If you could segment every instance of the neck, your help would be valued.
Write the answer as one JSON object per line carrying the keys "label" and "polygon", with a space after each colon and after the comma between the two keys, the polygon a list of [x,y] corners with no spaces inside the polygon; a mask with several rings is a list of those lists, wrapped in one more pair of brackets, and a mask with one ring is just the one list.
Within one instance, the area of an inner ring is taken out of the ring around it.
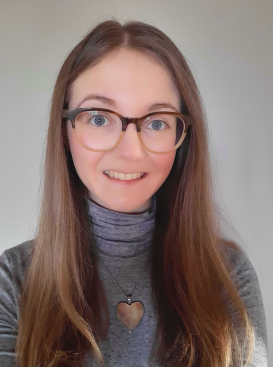
{"label": "neck", "polygon": [[97,251],[101,255],[123,258],[125,259],[143,255],[149,251],[151,244],[155,222],[156,198],[153,194],[152,201],[152,206],[144,212],[138,213],[125,213],[117,212],[99,205],[92,200],[88,198],[88,205],[90,221],[90,224]]}

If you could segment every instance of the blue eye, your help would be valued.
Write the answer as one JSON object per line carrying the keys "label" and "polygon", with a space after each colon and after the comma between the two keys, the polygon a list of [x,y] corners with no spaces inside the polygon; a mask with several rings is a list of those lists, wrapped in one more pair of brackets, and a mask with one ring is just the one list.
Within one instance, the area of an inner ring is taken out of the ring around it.
{"label": "blue eye", "polygon": [[105,124],[105,120],[107,120],[105,116],[99,115],[95,115],[97,116],[93,116],[90,120],[91,122],[93,121],[96,125],[94,126],[103,126]]}
{"label": "blue eye", "polygon": [[[154,131],[159,131],[164,130],[170,126],[167,122],[163,121],[163,116],[162,119],[154,118],[151,122],[150,119],[152,118],[148,118],[145,122],[144,127]],[[171,118],[170,121],[171,123]],[[165,125],[165,129],[164,127]],[[149,127],[150,126],[152,127]]]}
{"label": "blue eye", "polygon": [[149,124],[153,126],[152,127],[156,130],[160,130],[160,127],[163,126],[161,125],[166,123],[160,120],[155,120],[153,121]]}

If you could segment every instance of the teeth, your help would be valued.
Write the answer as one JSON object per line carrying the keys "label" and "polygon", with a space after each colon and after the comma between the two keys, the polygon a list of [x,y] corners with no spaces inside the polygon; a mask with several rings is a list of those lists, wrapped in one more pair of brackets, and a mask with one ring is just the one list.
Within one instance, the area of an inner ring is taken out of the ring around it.
{"label": "teeth", "polygon": [[113,178],[119,179],[122,180],[129,180],[138,179],[142,177],[145,173],[135,173],[129,174],[119,173],[115,171],[104,171],[107,175]]}

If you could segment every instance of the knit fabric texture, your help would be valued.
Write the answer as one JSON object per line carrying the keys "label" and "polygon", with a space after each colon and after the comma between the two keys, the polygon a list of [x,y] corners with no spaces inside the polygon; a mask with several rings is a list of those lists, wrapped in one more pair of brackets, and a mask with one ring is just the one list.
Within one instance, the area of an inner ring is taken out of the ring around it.
{"label": "knit fabric texture", "polygon": [[[149,256],[155,222],[156,196],[153,195],[151,207],[144,212],[132,214],[117,212],[101,206],[88,198],[88,205],[90,226],[95,242],[95,248],[104,264],[99,259],[98,266],[98,272],[106,293],[109,315],[109,329],[106,339],[102,340],[99,345],[106,367],[133,367],[157,366],[150,359],[156,332],[157,319],[152,302],[151,291],[150,270],[151,262]],[[20,291],[29,262],[33,246],[33,240],[29,240],[4,251],[0,257],[0,367],[15,367],[15,348],[19,313],[18,304]],[[226,248],[227,253],[233,268],[232,274],[235,284],[255,327],[255,352],[250,367],[268,367],[267,344],[267,335],[265,313],[258,278],[253,266],[247,257],[243,253],[231,248]],[[123,293],[127,295],[133,293],[132,302],[141,301],[144,305],[144,314],[139,324],[131,333],[121,324],[116,315],[116,307],[118,303],[127,300]],[[96,366],[91,353],[86,356],[84,367]],[[236,312],[232,307],[231,301],[227,300],[230,316],[236,323]],[[135,288],[148,258],[145,270],[136,289]],[[123,291],[117,286],[112,274]]]}

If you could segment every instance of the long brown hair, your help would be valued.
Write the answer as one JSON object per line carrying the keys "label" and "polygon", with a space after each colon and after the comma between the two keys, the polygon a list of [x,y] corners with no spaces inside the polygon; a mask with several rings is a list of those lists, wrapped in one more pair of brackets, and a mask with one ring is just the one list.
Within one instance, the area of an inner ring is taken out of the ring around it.
{"label": "long brown hair", "polygon": [[[156,219],[152,244],[152,266],[151,273],[153,301],[158,314],[158,337],[154,353],[157,363],[167,366],[234,367],[241,366],[245,349],[250,362],[254,339],[253,328],[243,303],[238,294],[230,274],[231,266],[228,262],[225,249],[228,245],[221,234],[217,212],[213,194],[205,115],[197,86],[183,55],[169,37],[155,27],[138,21],[129,21],[122,25],[114,18],[99,24],[71,51],[60,70],[53,93],[46,149],[43,194],[39,220],[33,244],[33,251],[25,278],[20,300],[20,314],[16,350],[20,367],[77,366],[82,364],[87,353],[92,353],[97,362],[103,364],[103,357],[97,343],[107,335],[108,322],[107,305],[96,267],[97,260],[93,248],[94,241],[90,229],[86,197],[88,192],[78,176],[74,167],[67,138],[66,123],[61,117],[62,109],[68,107],[71,89],[76,78],[84,71],[97,63],[110,52],[122,48],[137,50],[150,56],[166,65],[181,95],[181,113],[192,115],[195,120],[183,143],[176,152],[175,160],[168,178],[155,194],[157,202]],[[223,295],[223,289],[238,313],[244,335],[240,341],[230,319]]]}

